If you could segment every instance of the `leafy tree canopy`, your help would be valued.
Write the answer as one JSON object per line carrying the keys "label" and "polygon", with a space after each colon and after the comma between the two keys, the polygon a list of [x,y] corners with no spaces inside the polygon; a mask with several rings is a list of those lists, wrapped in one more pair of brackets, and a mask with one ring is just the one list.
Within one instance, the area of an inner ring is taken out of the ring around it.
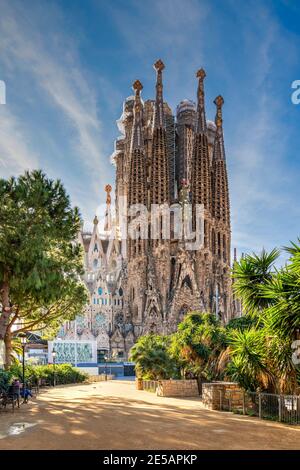
{"label": "leafy tree canopy", "polygon": [[24,328],[43,327],[64,318],[80,312],[87,299],[86,291],[80,279],[83,269],[83,256],[80,246],[75,243],[81,222],[78,208],[71,208],[70,200],[61,182],[50,180],[42,171],[36,170],[25,174],[17,178],[12,178],[8,180],[0,179],[0,280],[2,311],[0,315],[0,338],[4,338],[14,322],[18,319],[23,319]]}

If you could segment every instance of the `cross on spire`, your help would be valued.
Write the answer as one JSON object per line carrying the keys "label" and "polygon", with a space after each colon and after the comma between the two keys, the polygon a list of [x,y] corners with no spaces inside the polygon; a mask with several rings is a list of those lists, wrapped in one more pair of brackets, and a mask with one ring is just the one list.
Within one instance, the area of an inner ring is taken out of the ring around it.
{"label": "cross on spire", "polygon": [[165,66],[162,60],[160,59],[159,59],[154,63],[153,67],[154,65],[155,70],[160,71],[162,71],[165,67]]}
{"label": "cross on spire", "polygon": [[140,93],[143,88],[143,86],[141,82],[137,79],[138,80],[135,80],[132,87],[136,94],[140,95]]}

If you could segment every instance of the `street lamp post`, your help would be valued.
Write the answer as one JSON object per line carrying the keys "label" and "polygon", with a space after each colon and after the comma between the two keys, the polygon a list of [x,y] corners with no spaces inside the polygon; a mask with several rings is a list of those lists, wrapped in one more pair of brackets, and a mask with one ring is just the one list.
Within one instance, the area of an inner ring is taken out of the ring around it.
{"label": "street lamp post", "polygon": [[56,375],[55,371],[56,359],[56,351],[54,350],[52,351],[53,365],[53,385],[55,388],[56,384]]}
{"label": "street lamp post", "polygon": [[107,357],[108,356],[104,355],[105,369],[105,381],[107,381]]}
{"label": "street lamp post", "polygon": [[24,401],[25,399],[25,360],[25,350],[27,341],[27,337],[25,332],[21,337],[22,355],[22,379],[23,395]]}

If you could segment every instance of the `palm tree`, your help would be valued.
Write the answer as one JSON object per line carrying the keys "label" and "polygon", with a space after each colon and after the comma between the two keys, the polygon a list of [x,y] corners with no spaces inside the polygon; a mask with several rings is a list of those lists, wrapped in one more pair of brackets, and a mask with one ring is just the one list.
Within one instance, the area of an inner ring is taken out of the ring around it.
{"label": "palm tree", "polygon": [[229,334],[228,340],[229,344],[230,360],[227,366],[226,372],[232,380],[237,381],[244,389],[254,391],[258,388],[274,392],[276,380],[271,367],[268,367],[268,350],[266,346],[265,330],[261,329],[252,328],[243,331],[237,330],[232,330]]}
{"label": "palm tree", "polygon": [[152,334],[141,336],[132,348],[130,352],[130,360],[135,362],[137,375],[140,378],[154,380],[174,378],[178,374],[175,362],[170,357],[168,353],[169,339],[168,337]]}
{"label": "palm tree", "polygon": [[297,339],[299,335],[300,325],[300,246],[294,243],[291,246],[284,249],[290,253],[289,263],[283,268],[264,285],[262,289],[262,295],[267,299],[273,299],[267,311],[267,319],[269,327],[271,330],[282,337],[293,339]]}
{"label": "palm tree", "polygon": [[235,295],[242,300],[243,306],[247,313],[254,315],[260,312],[271,305],[274,299],[271,296],[267,297],[262,293],[262,287],[276,275],[276,271],[274,268],[274,264],[280,253],[279,249],[274,249],[269,253],[264,250],[258,255],[256,254],[248,254],[238,262],[235,263],[233,269],[233,278],[234,280],[233,287]]}
{"label": "palm tree", "polygon": [[268,391],[290,393],[294,392],[297,386],[297,376],[298,372],[292,361],[292,341],[297,337],[300,327],[300,247],[296,243],[287,249],[291,256],[288,264],[279,270],[274,269],[274,264],[279,254],[278,250],[273,250],[269,253],[263,252],[259,255],[248,255],[234,266],[233,274],[234,280],[234,290],[237,296],[241,298],[246,314],[245,319],[249,317],[258,318],[258,324],[247,327],[245,321],[243,322],[246,328],[242,328],[229,334],[229,355],[231,359],[228,365],[227,372],[233,380],[237,380],[241,385],[253,389],[259,387]]}
{"label": "palm tree", "polygon": [[179,363],[183,375],[191,374],[200,381],[207,380],[212,380],[218,377],[218,358],[222,351],[226,348],[225,335],[225,330],[221,326],[219,321],[211,314],[194,311],[189,313],[183,321],[178,326],[178,331],[172,335],[170,347],[170,355]]}

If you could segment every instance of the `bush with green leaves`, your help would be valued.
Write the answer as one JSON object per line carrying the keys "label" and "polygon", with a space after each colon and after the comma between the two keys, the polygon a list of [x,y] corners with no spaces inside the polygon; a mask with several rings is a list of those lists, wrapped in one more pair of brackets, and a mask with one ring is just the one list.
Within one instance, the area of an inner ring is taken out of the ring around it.
{"label": "bush with green leaves", "polygon": [[8,388],[11,383],[13,376],[11,372],[0,369],[0,392],[3,391],[7,391]]}
{"label": "bush with green leaves", "polygon": [[222,374],[219,365],[220,356],[226,348],[226,341],[225,330],[213,314],[195,311],[189,313],[178,326],[177,332],[170,336],[171,338],[169,351],[172,358],[176,361],[180,368],[183,376],[193,377],[197,378],[201,381],[206,380],[214,380],[222,378]]}
{"label": "bush with green leaves", "polygon": [[[25,381],[33,385],[37,384],[40,381],[52,384],[54,383],[54,373],[55,375],[55,383],[58,385],[84,382],[88,376],[80,370],[75,368],[69,364],[56,364],[55,367],[51,364],[46,365],[40,365],[36,366],[26,365],[25,370]],[[22,366],[19,364],[10,367],[9,371],[5,372],[3,370],[3,382],[8,380],[9,384],[13,378],[17,378],[22,382]],[[0,381],[1,379],[2,373],[0,376]]]}
{"label": "bush with green leaves", "polygon": [[169,354],[170,337],[154,334],[150,334],[140,337],[130,351],[130,360],[135,362],[136,375],[140,378],[152,380],[175,378],[179,378],[179,369],[175,360]]}

